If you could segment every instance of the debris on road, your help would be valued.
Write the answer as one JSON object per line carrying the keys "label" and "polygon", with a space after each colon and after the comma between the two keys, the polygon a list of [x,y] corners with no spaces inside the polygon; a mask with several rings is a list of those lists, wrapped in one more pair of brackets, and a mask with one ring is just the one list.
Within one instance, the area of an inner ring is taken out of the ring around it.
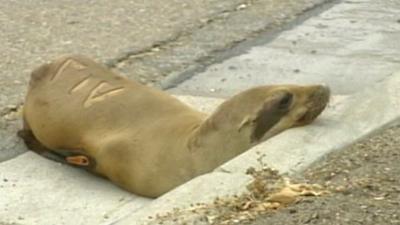
{"label": "debris on road", "polygon": [[252,221],[261,215],[275,212],[290,205],[298,202],[307,197],[328,195],[326,194],[332,193],[320,185],[316,184],[299,183],[293,182],[287,177],[280,175],[277,170],[265,167],[260,170],[249,168],[247,174],[253,177],[253,181],[246,187],[248,191],[240,195],[218,198],[215,199],[213,203],[207,204],[200,203],[193,206],[189,209],[176,209],[172,212],[161,215],[157,215],[156,219],[161,225],[166,221],[171,221],[183,223],[186,213],[194,213],[201,217],[204,224],[216,224],[220,225],[241,224],[247,223]]}

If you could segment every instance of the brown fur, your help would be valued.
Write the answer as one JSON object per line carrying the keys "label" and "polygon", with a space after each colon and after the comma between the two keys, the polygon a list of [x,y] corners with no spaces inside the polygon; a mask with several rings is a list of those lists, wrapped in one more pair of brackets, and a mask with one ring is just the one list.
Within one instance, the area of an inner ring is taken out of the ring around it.
{"label": "brown fur", "polygon": [[68,56],[42,66],[33,71],[24,108],[24,129],[20,133],[31,149],[35,150],[35,146],[39,146],[39,153],[50,158],[58,157],[59,161],[67,161],[64,156],[73,156],[71,162],[77,158],[82,159],[79,155],[87,156],[91,163],[94,172],[108,178],[128,191],[145,196],[156,197],[198,175],[209,172],[219,165],[243,152],[252,146],[290,127],[308,124],[314,120],[326,106],[329,98],[329,89],[320,85],[310,86],[280,85],[256,87],[238,94],[220,105],[212,115],[208,116],[189,107],[165,92],[150,88],[115,74],[104,67],[82,56]]}

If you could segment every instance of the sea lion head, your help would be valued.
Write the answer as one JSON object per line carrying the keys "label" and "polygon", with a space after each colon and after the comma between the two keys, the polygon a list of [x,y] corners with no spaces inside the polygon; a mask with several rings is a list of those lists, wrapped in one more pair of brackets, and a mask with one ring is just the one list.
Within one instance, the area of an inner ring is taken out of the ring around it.
{"label": "sea lion head", "polygon": [[314,121],[318,117],[328,104],[330,96],[330,91],[329,87],[322,85],[310,85],[306,86],[294,85],[277,85],[275,86],[265,86],[259,88],[268,96],[272,96],[277,94],[275,93],[290,93],[291,97],[290,105],[288,107],[288,112],[280,118],[280,120],[270,129],[264,134],[262,140],[268,138],[280,132],[289,128],[307,125]]}
{"label": "sea lion head", "polygon": [[290,126],[301,126],[309,124],[315,120],[318,117],[328,104],[330,96],[330,91],[329,87],[322,85],[299,86],[289,85],[285,86],[282,86],[276,89],[278,90],[283,89],[293,94],[292,106],[290,107],[290,111],[286,117],[289,117],[287,122],[291,124]]}
{"label": "sea lion head", "polygon": [[270,85],[268,86],[261,86],[249,89],[234,96],[221,104],[205,123],[201,130],[202,137],[208,135],[214,131],[221,136],[225,136],[229,139],[233,138],[244,145],[251,143],[254,144],[267,139],[289,128],[306,125],[312,122],[324,109],[329,101],[330,91],[328,87],[321,85],[307,85],[303,86],[297,85]]}

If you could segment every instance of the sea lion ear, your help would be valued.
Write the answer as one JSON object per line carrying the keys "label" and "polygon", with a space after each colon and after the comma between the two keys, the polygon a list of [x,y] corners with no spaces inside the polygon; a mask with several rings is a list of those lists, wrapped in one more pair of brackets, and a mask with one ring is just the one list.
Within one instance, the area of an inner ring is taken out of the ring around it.
{"label": "sea lion ear", "polygon": [[271,129],[275,124],[279,122],[281,118],[285,116],[289,111],[293,101],[293,94],[287,91],[282,91],[275,93],[267,98],[262,105],[260,109],[256,112],[255,117],[253,117],[252,123],[254,124],[251,136],[251,142],[255,142],[260,141],[267,131]]}

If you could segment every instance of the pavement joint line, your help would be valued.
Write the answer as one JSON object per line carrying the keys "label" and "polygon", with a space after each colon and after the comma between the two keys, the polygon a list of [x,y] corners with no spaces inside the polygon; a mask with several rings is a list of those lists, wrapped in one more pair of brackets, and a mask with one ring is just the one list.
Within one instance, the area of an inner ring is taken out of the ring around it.
{"label": "pavement joint line", "polygon": [[198,25],[185,31],[181,31],[176,33],[173,37],[163,40],[157,42],[148,47],[141,49],[127,49],[118,54],[116,57],[106,60],[105,65],[110,68],[116,68],[119,64],[132,58],[140,57],[142,55],[150,53],[157,48],[164,48],[172,43],[177,41],[183,36],[189,36],[194,30],[198,30],[220,19],[221,19],[221,15],[228,13],[233,13],[243,9],[238,9],[239,6],[243,4],[249,4],[251,0],[244,3],[240,3],[235,7],[231,9],[224,9],[217,13],[212,17],[208,18],[205,22]]}
{"label": "pavement joint line", "polygon": [[132,58],[134,58],[139,57],[146,54],[149,54],[158,48],[162,48],[169,43],[173,42],[179,39],[182,34],[179,32],[172,37],[164,40],[158,41],[150,46],[146,48],[142,49],[127,49],[118,54],[117,56],[111,59],[106,60],[104,63],[108,68],[116,68],[119,64]]}

